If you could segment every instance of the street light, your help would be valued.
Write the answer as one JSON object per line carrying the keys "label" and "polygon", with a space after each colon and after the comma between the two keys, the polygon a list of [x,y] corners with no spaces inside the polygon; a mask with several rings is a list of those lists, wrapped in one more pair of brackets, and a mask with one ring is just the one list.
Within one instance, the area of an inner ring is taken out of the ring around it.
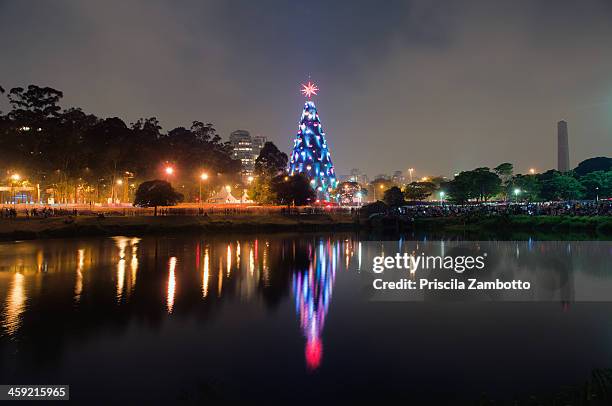
{"label": "street light", "polygon": [[169,182],[169,177],[174,174],[174,169],[173,167],[168,165],[169,166],[166,166],[164,170],[166,175],[166,181]]}
{"label": "street light", "polygon": [[533,175],[534,173],[535,175],[536,171],[534,168],[530,168],[529,171],[529,173]]}
{"label": "street light", "polygon": [[599,187],[597,187],[595,188],[596,192],[596,202],[600,201],[599,200],[598,193]]}
{"label": "street light", "polygon": [[514,190],[515,200],[518,201],[518,197],[521,192],[522,191],[518,188],[515,188]]}
{"label": "street light", "polygon": [[202,203],[202,181],[206,181],[208,178],[208,174],[204,172],[200,175],[199,188],[199,201],[201,205]]}
{"label": "street light", "polygon": [[413,180],[413,174],[414,168],[410,168],[408,169],[410,181],[412,184]]}
{"label": "street light", "polygon": [[440,191],[439,193],[440,199],[440,204],[443,205],[444,197],[445,197],[445,193],[444,191]]}
{"label": "street light", "polygon": [[[114,198],[113,203],[114,203],[117,201],[121,202],[119,197],[119,193],[113,185]],[[121,179],[117,179],[115,183],[116,183],[117,186],[121,186],[123,184],[123,180]]]}

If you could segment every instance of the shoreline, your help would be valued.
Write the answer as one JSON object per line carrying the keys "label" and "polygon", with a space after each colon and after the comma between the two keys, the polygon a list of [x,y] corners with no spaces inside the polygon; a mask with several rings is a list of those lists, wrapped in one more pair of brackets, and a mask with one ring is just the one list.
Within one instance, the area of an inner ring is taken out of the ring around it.
{"label": "shoreline", "polygon": [[185,232],[235,232],[248,233],[252,232],[321,231],[357,231],[360,227],[353,217],[347,216],[338,217],[324,214],[302,218],[295,216],[287,216],[273,214],[266,216],[222,216],[209,218],[198,216],[121,216],[101,218],[88,216],[79,217],[63,216],[35,219],[30,218],[2,219],[0,223],[0,241],[9,241],[54,238],[66,238],[122,235],[173,234]]}
{"label": "shoreline", "polygon": [[411,221],[389,218],[396,225],[390,229],[350,215],[321,214],[304,216],[294,215],[270,214],[268,215],[223,215],[206,217],[200,216],[111,216],[104,218],[92,216],[61,216],[45,218],[17,218],[0,220],[0,241],[10,241],[55,238],[69,238],[124,235],[174,234],[188,232],[218,233],[223,232],[251,233],[258,232],[365,231],[375,233],[388,233],[417,232],[480,236],[493,235],[500,236],[524,233],[526,235],[544,233],[570,236],[576,233],[578,237],[582,236],[612,239],[612,216],[581,217],[563,216],[533,216],[461,217],[440,217],[418,218]]}

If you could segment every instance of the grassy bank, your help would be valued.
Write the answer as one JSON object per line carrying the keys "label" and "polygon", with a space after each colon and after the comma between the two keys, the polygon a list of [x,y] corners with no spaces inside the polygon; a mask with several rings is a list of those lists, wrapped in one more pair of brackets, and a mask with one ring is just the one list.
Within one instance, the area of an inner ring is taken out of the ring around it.
{"label": "grassy bank", "polygon": [[559,233],[590,233],[612,237],[612,217],[604,216],[581,217],[577,216],[539,216],[517,215],[515,216],[475,217],[445,218],[417,218],[414,223],[414,228],[418,230],[457,231],[476,231],[499,232],[509,231],[514,232],[536,232]]}
{"label": "grassy bank", "polygon": [[278,214],[268,215],[240,215],[203,217],[191,216],[165,216],[161,217],[144,216],[108,217],[104,218],[90,217],[54,217],[43,219],[21,218],[0,220],[0,240],[17,240],[43,238],[53,238],[114,235],[137,235],[163,233],[202,232],[247,232],[270,231],[299,231],[348,230],[357,228],[352,217],[326,214],[303,216],[289,216]]}

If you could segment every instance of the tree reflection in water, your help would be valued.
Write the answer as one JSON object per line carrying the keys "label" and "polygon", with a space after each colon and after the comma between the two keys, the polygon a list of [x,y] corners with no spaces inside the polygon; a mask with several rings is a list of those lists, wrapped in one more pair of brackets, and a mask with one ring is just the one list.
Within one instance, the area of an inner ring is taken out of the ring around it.
{"label": "tree reflection in water", "polygon": [[322,335],[326,316],[328,311],[335,279],[336,269],[335,253],[329,240],[325,243],[321,240],[316,248],[309,244],[308,249],[308,256],[313,259],[308,266],[307,270],[295,272],[293,276],[293,291],[301,328],[306,339],[305,354],[306,365],[309,370],[315,370],[320,366],[323,354]]}

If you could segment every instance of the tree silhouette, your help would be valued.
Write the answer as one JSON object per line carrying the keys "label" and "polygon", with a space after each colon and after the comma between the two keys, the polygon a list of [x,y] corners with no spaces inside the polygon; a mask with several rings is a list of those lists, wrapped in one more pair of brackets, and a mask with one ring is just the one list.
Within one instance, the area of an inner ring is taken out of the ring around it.
{"label": "tree silhouette", "polygon": [[145,207],[154,207],[154,215],[157,216],[157,206],[171,206],[175,205],[183,200],[183,195],[175,191],[172,187],[170,183],[162,180],[154,180],[143,182],[138,188],[134,202],[134,206]]}

